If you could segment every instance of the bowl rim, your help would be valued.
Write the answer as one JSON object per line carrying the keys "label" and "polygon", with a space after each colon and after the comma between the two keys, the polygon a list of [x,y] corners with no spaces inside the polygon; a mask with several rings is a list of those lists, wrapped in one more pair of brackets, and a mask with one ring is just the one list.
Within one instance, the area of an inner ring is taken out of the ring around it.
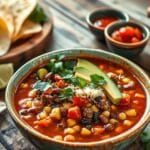
{"label": "bowl rim", "polygon": [[[118,47],[123,47],[128,48],[137,47],[143,45],[148,41],[150,36],[150,32],[147,26],[141,23],[133,21],[129,21],[121,20],[119,21],[110,23],[105,29],[104,34],[106,39],[108,40],[115,45],[120,46]],[[119,25],[121,24],[123,25],[119,28],[129,25],[129,26],[133,26],[133,24],[137,26],[138,27],[142,28],[145,32],[146,33],[145,36],[141,41],[133,43],[125,43],[114,40],[108,33],[108,30],[112,27],[116,25],[116,26]]]}
{"label": "bowl rim", "polygon": [[[11,93],[13,89],[11,88],[11,84],[13,84],[13,81],[18,73],[26,66],[38,60],[40,60],[40,58],[48,56],[46,55],[49,54],[56,54],[60,52],[67,51],[79,51],[81,55],[82,53],[83,55],[83,51],[88,54],[88,53],[93,52],[102,53],[115,58],[120,59],[123,61],[125,61],[132,67],[134,66],[135,69],[141,72],[145,79],[146,77],[148,86],[150,86],[150,79],[144,70],[139,67],[139,66],[127,59],[118,55],[99,49],[81,48],[71,48],[69,49],[62,49],[53,51],[46,53],[45,53],[34,58],[27,62],[21,67],[16,71],[9,81],[9,82],[6,89],[5,95],[5,99],[8,111],[9,111],[9,113],[15,122],[25,130],[32,135],[40,139],[48,142],[52,142],[56,144],[61,144],[74,147],[78,146],[81,147],[85,147],[85,145],[89,147],[96,146],[98,146],[102,144],[115,143],[123,141],[126,138],[130,138],[137,133],[143,129],[145,125],[149,122],[150,117],[150,113],[148,114],[150,107],[149,105],[146,105],[146,108],[144,113],[139,122],[136,124],[131,128],[125,132],[116,136],[100,141],[86,142],[72,142],[58,141],[41,133],[37,131],[20,118],[16,111],[12,105],[14,103],[10,103],[11,99]],[[146,94],[148,99],[149,98],[150,100],[150,91],[147,89]]]}
{"label": "bowl rim", "polygon": [[121,14],[126,18],[121,20],[129,21],[130,18],[128,14],[124,12],[119,10],[120,9],[116,9],[108,7],[99,7],[95,9],[88,13],[86,17],[86,21],[88,24],[89,25],[95,29],[100,31],[104,31],[106,27],[104,28],[99,28],[95,26],[94,25],[90,18],[92,14],[93,15],[95,13],[103,11],[113,11],[117,12]]}

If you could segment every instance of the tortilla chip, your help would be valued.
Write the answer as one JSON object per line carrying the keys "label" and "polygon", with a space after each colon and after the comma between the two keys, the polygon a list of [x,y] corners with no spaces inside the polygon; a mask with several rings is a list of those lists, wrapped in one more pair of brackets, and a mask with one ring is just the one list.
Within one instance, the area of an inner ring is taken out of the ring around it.
{"label": "tortilla chip", "polygon": [[23,25],[19,33],[13,40],[13,42],[17,41],[19,39],[24,39],[29,37],[36,33],[38,33],[42,31],[42,26],[40,24],[33,22],[29,20],[26,20]]}
{"label": "tortilla chip", "polygon": [[13,36],[13,38],[15,38],[21,29],[22,26],[24,22],[34,9],[35,8],[37,4],[37,0],[13,0],[13,2],[11,2],[11,7],[10,5],[12,12],[12,14],[14,18],[14,22],[15,28]]}
{"label": "tortilla chip", "polygon": [[9,34],[8,28],[6,22],[2,19],[4,18],[0,18],[0,56],[4,55],[9,49],[11,44],[11,40]]}

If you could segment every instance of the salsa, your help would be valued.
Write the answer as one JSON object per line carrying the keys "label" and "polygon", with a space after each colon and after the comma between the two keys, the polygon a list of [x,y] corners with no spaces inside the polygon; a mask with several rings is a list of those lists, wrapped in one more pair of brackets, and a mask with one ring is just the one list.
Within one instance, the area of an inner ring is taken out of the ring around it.
{"label": "salsa", "polygon": [[143,39],[143,35],[141,30],[139,28],[130,26],[124,26],[126,27],[121,27],[121,28],[113,32],[111,36],[114,40],[125,43],[135,43],[141,41]]}
{"label": "salsa", "polygon": [[118,18],[110,16],[104,16],[106,17],[102,17],[94,21],[94,26],[98,28],[103,29],[108,25],[113,22],[118,20]]}
{"label": "salsa", "polygon": [[[146,96],[141,84],[132,73],[118,65],[114,64],[111,62],[95,58],[95,59],[86,58],[80,59],[65,59],[63,56],[53,59],[38,66],[26,77],[20,83],[14,95],[15,108],[21,118],[37,131],[56,140],[61,140],[70,142],[85,142],[100,141],[120,134],[128,130],[138,122],[144,113],[146,102]],[[113,87],[113,91],[118,92],[117,96],[111,95],[112,91],[107,91],[106,87]],[[83,74],[89,69],[90,74]],[[90,64],[87,67],[86,64]]]}

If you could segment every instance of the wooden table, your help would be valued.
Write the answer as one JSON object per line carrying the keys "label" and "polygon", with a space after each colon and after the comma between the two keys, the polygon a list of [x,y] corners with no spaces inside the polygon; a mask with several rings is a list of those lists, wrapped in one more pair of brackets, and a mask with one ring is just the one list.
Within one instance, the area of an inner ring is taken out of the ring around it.
{"label": "wooden table", "polygon": [[[118,0],[63,0],[45,0],[45,2],[51,11],[53,15],[54,27],[53,32],[51,36],[51,39],[48,46],[47,51],[56,50],[54,49],[73,48],[77,47],[98,48],[107,50],[106,44],[96,40],[92,33],[89,30],[86,23],[85,18],[88,12],[99,6],[109,6],[114,8],[118,8],[126,12],[128,12],[131,17],[136,19],[141,20],[146,24],[150,26],[150,20],[146,16],[146,8],[149,4],[149,0],[134,0],[134,2],[129,0],[124,1]],[[32,145],[29,141],[22,136],[17,128],[16,128],[9,115],[6,110],[6,112],[0,115],[0,138],[4,140],[3,143],[7,148],[4,148],[0,143],[0,150],[37,150],[37,148]],[[143,150],[143,149],[138,138],[136,142],[131,145],[127,150]],[[4,100],[4,91],[0,91],[0,99]],[[150,71],[150,65],[149,67],[146,62],[146,68]],[[150,49],[150,44],[148,44],[147,49]],[[144,62],[142,57],[141,61],[143,66],[143,61]],[[149,53],[146,53],[147,57],[149,56]]]}

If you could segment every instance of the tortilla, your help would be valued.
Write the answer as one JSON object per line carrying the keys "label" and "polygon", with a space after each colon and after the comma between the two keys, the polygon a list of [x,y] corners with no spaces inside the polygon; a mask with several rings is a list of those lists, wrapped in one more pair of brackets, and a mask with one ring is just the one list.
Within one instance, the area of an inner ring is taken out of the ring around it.
{"label": "tortilla", "polygon": [[6,22],[2,19],[4,18],[0,18],[0,56],[4,55],[6,52],[7,54],[7,52],[9,49],[11,44],[11,40],[9,34],[8,28]]}
{"label": "tortilla", "polygon": [[35,8],[37,4],[37,0],[13,0],[15,1],[11,2],[10,6],[12,11],[12,13],[14,20],[14,24],[15,28],[13,36],[13,38],[15,38],[21,29],[22,26],[24,22],[34,9]]}
{"label": "tortilla", "polygon": [[28,20],[25,21],[19,33],[13,40],[13,42],[17,41],[19,39],[24,39],[29,37],[36,33],[38,33],[42,31],[42,26],[38,23],[33,22],[28,19]]}
{"label": "tortilla", "polygon": [[10,39],[12,37],[14,30],[14,23],[12,14],[11,10],[9,6],[5,4],[7,2],[5,1],[0,0],[0,16],[5,22],[7,26],[9,33]]}

